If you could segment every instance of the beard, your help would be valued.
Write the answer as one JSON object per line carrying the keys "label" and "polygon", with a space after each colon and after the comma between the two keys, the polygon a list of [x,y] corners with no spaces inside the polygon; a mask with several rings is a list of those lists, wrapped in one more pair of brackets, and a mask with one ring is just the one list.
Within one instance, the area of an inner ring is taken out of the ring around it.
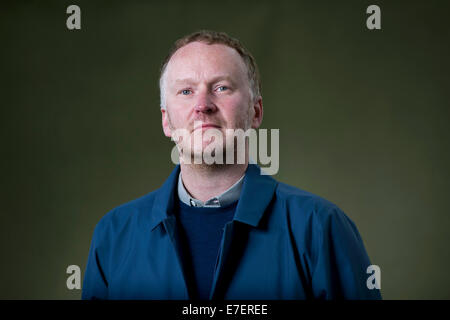
{"label": "beard", "polygon": [[[170,114],[167,110],[168,124],[172,134],[172,139],[175,143],[178,150],[180,163],[187,164],[193,164],[197,166],[210,168],[220,166],[234,164],[244,164],[248,159],[248,136],[245,134],[250,126],[250,116],[248,112],[236,122],[235,128],[229,128],[225,129],[213,128],[202,129],[200,124],[200,128],[195,130],[190,130],[186,128],[174,128]],[[195,121],[192,127],[196,129],[199,124]]]}

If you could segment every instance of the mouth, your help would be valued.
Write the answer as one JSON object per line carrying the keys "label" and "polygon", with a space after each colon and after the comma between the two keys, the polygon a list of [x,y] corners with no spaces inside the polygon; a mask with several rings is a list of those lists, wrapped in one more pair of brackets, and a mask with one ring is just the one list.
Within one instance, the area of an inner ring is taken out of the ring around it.
{"label": "mouth", "polygon": [[220,129],[221,127],[217,125],[213,124],[202,124],[197,126],[192,130],[194,131],[200,129],[204,131],[208,129],[213,128]]}

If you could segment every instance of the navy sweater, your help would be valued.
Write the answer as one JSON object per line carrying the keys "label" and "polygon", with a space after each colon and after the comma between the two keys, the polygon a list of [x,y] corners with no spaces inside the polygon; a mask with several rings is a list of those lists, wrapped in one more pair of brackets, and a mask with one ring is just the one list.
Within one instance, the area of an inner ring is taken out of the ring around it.
{"label": "navy sweater", "polygon": [[208,299],[215,271],[216,262],[225,224],[233,219],[238,201],[226,206],[217,208],[205,207],[190,207],[179,200],[179,206],[177,214],[177,218],[179,226],[182,251],[182,259],[186,274],[189,290],[194,299]]}

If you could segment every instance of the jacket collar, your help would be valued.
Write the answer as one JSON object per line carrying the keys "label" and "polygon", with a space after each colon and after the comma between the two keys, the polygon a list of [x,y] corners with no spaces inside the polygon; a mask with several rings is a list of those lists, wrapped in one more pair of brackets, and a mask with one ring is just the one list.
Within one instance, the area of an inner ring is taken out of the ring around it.
{"label": "jacket collar", "polygon": [[[240,198],[236,210],[233,220],[239,221],[246,224],[256,227],[261,219],[266,209],[273,197],[278,182],[268,175],[261,175],[261,168],[255,164],[249,164],[246,170]],[[177,165],[163,185],[156,192],[154,199],[153,209],[150,218],[150,228],[152,230],[164,220],[174,215],[175,201],[178,201],[176,197],[178,178],[181,166]]]}

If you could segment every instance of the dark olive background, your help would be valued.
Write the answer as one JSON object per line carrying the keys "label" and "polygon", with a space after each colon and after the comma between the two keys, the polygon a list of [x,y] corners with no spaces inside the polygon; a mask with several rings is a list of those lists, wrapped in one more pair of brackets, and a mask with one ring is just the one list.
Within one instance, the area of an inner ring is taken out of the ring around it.
{"label": "dark olive background", "polygon": [[[134,1],[2,1],[0,6],[1,72],[1,151],[0,299],[79,299],[82,291],[66,289],[67,265],[78,264],[83,273],[94,226],[103,215],[114,207],[145,194],[160,186],[173,168],[170,158],[171,142],[163,136],[160,123],[158,80],[160,63],[175,39],[201,28],[224,31],[241,40],[257,59],[262,75],[264,111],[263,128],[280,128],[280,169],[276,179],[320,195],[339,205],[357,225],[373,264],[380,265],[382,294],[385,299],[450,299],[449,206],[449,41],[448,6],[445,1],[356,1],[204,1],[200,2]],[[69,32],[66,27],[66,7],[74,3],[81,7],[82,30]],[[366,28],[366,7],[377,3],[382,9],[382,30],[371,31]]]}

